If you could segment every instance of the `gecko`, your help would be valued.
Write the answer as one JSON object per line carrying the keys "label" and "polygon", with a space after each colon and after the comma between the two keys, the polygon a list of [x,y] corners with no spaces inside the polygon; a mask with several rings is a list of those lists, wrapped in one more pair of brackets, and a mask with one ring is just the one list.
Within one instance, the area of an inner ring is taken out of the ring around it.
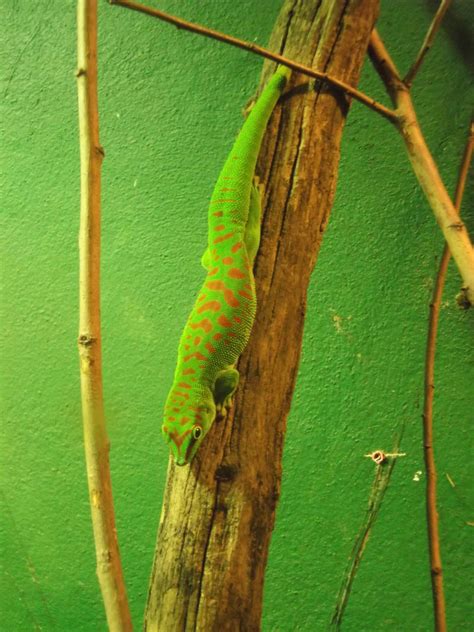
{"label": "gecko", "polygon": [[261,189],[254,175],[256,163],[264,133],[271,114],[291,74],[291,70],[283,66],[279,66],[252,108],[239,133],[218,178],[210,200],[208,215],[208,243],[201,262],[207,274],[187,321],[179,343],[177,363],[173,382],[166,401],[162,429],[164,439],[168,443],[176,465],[185,465],[191,462],[217,416],[226,412],[232,404],[232,397],[238,385],[240,375],[234,365],[248,343],[256,312],[256,294],[253,265],[260,241]]}

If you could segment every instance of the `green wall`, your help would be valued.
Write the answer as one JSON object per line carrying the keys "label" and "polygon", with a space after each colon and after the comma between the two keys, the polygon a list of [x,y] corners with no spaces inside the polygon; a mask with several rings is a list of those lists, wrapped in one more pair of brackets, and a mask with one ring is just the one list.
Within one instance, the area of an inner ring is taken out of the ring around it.
{"label": "green wall", "polygon": [[[401,452],[356,578],[343,625],[344,632],[381,630],[419,632],[432,630],[431,598],[426,546],[421,421],[423,361],[428,303],[443,241],[404,154],[402,142],[387,122],[355,103],[345,130],[336,202],[310,287],[302,360],[287,433],[282,493],[268,566],[263,628],[267,632],[326,630],[357,532],[363,523],[376,466],[363,455],[379,447],[391,452],[396,434],[404,424]],[[0,13],[8,37],[1,50],[3,209],[2,388],[2,630],[104,631],[105,621],[97,583],[83,457],[77,349],[77,243],[79,204],[79,167],[75,67],[75,1],[4,0]],[[179,335],[203,273],[198,262],[206,241],[206,204],[222,162],[241,123],[241,111],[256,86],[262,62],[258,58],[121,9],[100,2],[100,85],[101,139],[107,155],[103,166],[103,216],[102,301],[106,411],[112,446],[111,461],[120,544],[135,625],[140,628],[167,464],[167,450],[160,436],[160,414],[172,375]],[[470,422],[474,408],[473,312],[460,312],[454,301],[460,279],[451,264],[442,309],[436,371],[436,456],[439,469],[439,507],[448,615],[451,632],[472,631],[473,610],[467,604],[474,587],[467,571],[473,528]],[[412,91],[424,131],[450,191],[454,188],[474,92],[468,71],[474,29],[471,0],[458,0]],[[163,0],[153,5],[265,45],[281,2],[269,0]],[[420,0],[383,1],[379,28],[399,66],[407,70],[428,25],[436,2]],[[387,102],[377,77],[367,62],[362,75],[361,89]],[[474,236],[473,187],[465,197],[464,216]]]}

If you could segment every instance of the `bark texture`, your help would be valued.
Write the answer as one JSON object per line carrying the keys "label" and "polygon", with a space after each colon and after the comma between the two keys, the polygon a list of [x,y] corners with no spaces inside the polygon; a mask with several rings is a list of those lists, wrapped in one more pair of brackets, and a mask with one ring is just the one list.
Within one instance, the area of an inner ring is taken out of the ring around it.
{"label": "bark texture", "polygon": [[[280,489],[282,452],[286,423],[298,368],[306,306],[307,287],[334,198],[342,132],[349,105],[345,95],[294,73],[289,91],[272,116],[261,151],[257,171],[266,187],[261,245],[256,262],[258,311],[249,346],[239,361],[241,380],[230,416],[222,422],[215,423],[191,466],[179,468],[170,463],[145,616],[146,632],[215,631],[259,631],[260,625],[265,567]],[[356,86],[371,32],[378,12],[378,0],[285,0],[268,48]],[[275,65],[266,64],[260,85],[264,85]]]}

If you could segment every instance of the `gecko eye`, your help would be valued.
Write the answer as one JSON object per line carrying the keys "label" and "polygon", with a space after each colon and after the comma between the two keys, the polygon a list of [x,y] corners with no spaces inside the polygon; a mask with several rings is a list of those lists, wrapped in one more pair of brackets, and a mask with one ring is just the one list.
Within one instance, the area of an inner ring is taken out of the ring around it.
{"label": "gecko eye", "polygon": [[202,433],[202,429],[201,427],[196,425],[193,429],[193,435],[194,439],[198,439],[201,437]]}

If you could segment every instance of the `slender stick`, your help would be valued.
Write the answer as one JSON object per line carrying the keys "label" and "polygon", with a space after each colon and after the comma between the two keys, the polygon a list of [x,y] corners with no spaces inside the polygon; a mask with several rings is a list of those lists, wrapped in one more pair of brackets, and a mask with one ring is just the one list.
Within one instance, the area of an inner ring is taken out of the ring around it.
{"label": "slender stick", "polygon": [[274,61],[313,78],[320,79],[334,86],[392,122],[396,122],[396,113],[350,85],[331,76],[324,72],[318,71],[254,44],[182,19],[164,12],[130,0],[109,0],[110,4],[119,6],[142,13],[169,23],[181,29],[196,33],[231,45]]}
{"label": "slender stick", "polygon": [[81,207],[79,240],[80,262],[80,297],[79,348],[85,453],[91,511],[97,561],[97,573],[104,603],[109,629],[114,632],[131,632],[132,627],[121,566],[115,526],[109,464],[109,444],[105,426],[102,385],[99,292],[100,252],[100,174],[103,152],[99,142],[97,88],[97,0],[78,0],[77,9],[78,49],[78,68],[77,72],[81,173]]}
{"label": "slender stick", "polygon": [[[441,301],[450,255],[447,244],[444,249],[437,276],[431,302],[425,363],[425,382],[423,424],[423,436],[424,456],[426,472],[426,507],[431,576],[435,623],[435,631],[442,632],[446,630],[446,618],[438,521],[436,490],[437,477],[434,457],[433,438],[433,414],[435,349]],[[472,157],[474,142],[474,127],[472,122],[470,132],[465,148],[455,194],[455,206],[459,212],[465,185],[466,179]]]}
{"label": "slender stick", "polygon": [[465,226],[451,200],[421,131],[408,88],[402,81],[395,65],[376,30],[374,30],[370,38],[369,53],[373,64],[380,75],[397,109],[398,128],[405,142],[408,155],[415,173],[441,229],[463,280],[463,296],[468,306],[474,303],[474,250]]}
{"label": "slender stick", "polygon": [[444,17],[452,2],[452,0],[442,0],[429,28],[414,63],[411,67],[403,80],[406,86],[409,87],[412,85],[414,79],[422,64],[425,56],[432,46],[433,42],[442,22]]}

